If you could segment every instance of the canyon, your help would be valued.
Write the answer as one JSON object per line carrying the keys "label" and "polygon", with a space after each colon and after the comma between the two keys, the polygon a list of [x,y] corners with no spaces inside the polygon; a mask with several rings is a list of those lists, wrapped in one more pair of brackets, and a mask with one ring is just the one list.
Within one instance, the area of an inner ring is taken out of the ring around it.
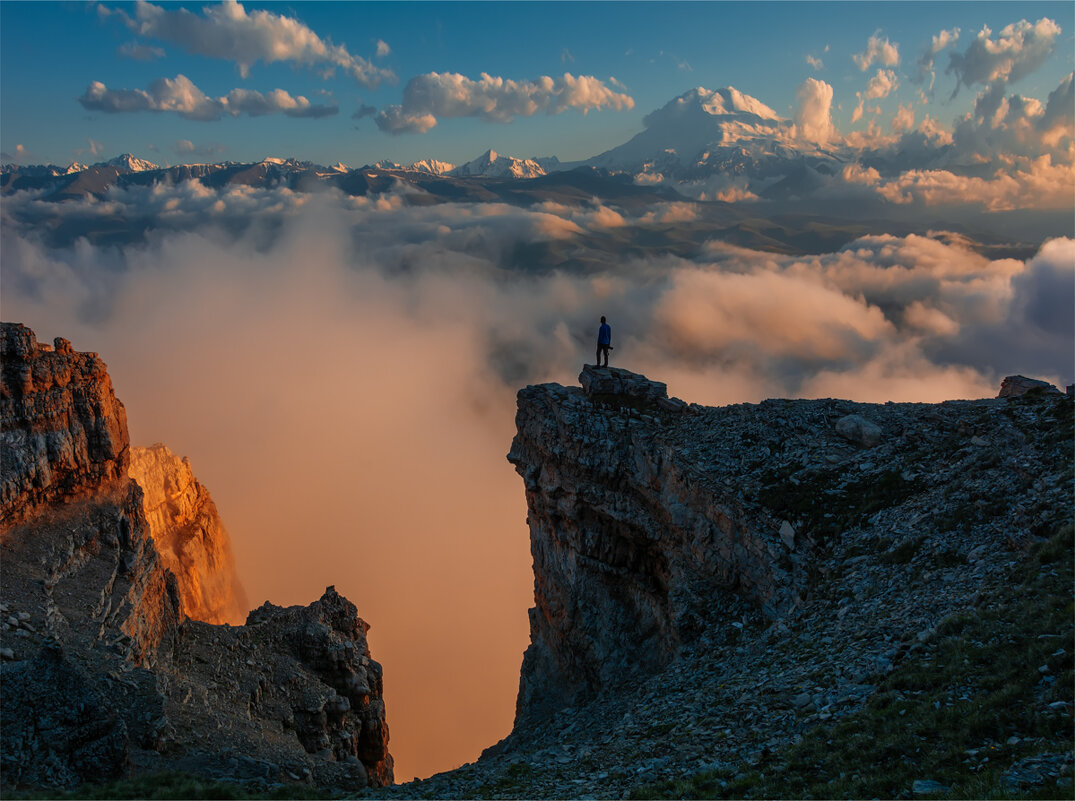
{"label": "canyon", "polygon": [[[368,625],[332,586],[308,607],[262,604],[237,625],[247,607],[224,526],[192,467],[163,446],[133,448],[103,362],[59,339],[49,348],[23,326],[3,323],[2,611],[3,789],[64,788],[168,770],[237,783],[257,794],[292,782],[367,797],[595,797],[795,795],[800,751],[819,738],[823,749],[840,753],[842,731],[874,732],[905,719],[909,746],[874,763],[861,745],[863,777],[846,777],[848,795],[924,795],[932,790],[1071,788],[1072,657],[1075,645],[1070,609],[1073,398],[1047,385],[1018,377],[1006,378],[1000,397],[929,404],[866,404],[830,398],[705,407],[668,396],[666,385],[623,369],[584,367],[577,388],[543,383],[518,390],[515,437],[507,457],[523,480],[534,565],[534,599],[512,733],[471,764],[419,781],[394,786],[381,670],[365,642]],[[915,775],[917,743],[958,731],[961,755],[948,773]],[[999,702],[993,655],[980,670],[969,658],[996,641],[1024,656]],[[1031,596],[1060,616],[1015,614],[1015,596]],[[916,729],[918,698],[949,727]],[[988,638],[967,632],[996,619],[1009,623]],[[997,706],[987,727],[961,723]],[[955,644],[962,661],[940,670]],[[868,784],[886,775],[897,785]]]}

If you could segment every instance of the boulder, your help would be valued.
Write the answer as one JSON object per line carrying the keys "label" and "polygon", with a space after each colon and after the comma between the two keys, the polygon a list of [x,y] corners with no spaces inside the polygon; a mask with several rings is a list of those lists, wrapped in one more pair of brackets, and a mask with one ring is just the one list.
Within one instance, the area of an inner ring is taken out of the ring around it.
{"label": "boulder", "polygon": [[1061,392],[1055,386],[1047,382],[1018,375],[1005,377],[1002,382],[1000,390],[997,397],[1017,397],[1037,388],[1046,392]]}
{"label": "boulder", "polygon": [[843,417],[837,421],[835,428],[837,433],[846,440],[867,448],[875,446],[881,441],[881,429],[860,415],[853,414]]}
{"label": "boulder", "polygon": [[667,385],[661,382],[651,381],[644,376],[621,368],[598,367],[585,365],[579,376],[580,383],[587,397],[600,396],[621,396],[649,403],[655,403],[662,399],[667,399]]}

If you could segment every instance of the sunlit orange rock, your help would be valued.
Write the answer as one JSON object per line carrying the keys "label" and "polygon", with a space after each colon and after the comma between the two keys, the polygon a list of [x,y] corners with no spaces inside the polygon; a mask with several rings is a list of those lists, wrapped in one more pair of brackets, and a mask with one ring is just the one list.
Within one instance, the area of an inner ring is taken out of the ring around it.
{"label": "sunlit orange rock", "polygon": [[8,525],[33,513],[36,508],[47,503],[91,494],[126,483],[129,439],[124,405],[115,397],[105,364],[95,353],[74,352],[66,339],[56,338],[53,346],[38,343],[33,331],[19,323],[0,323],[0,460],[0,525]]}
{"label": "sunlit orange rock", "polygon": [[189,617],[209,623],[241,623],[248,609],[246,596],[237,574],[230,539],[208,490],[194,476],[189,460],[177,456],[165,445],[158,443],[148,448],[132,447],[129,474],[143,490],[143,507],[163,565],[174,573],[178,581],[183,613]]}

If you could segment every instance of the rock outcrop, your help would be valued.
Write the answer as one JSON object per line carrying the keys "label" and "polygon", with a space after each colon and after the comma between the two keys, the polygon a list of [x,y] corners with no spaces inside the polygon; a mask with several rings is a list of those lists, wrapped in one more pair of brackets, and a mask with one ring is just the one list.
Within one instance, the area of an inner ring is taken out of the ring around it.
{"label": "rock outcrop", "polygon": [[63,339],[53,349],[39,345],[25,326],[0,323],[0,429],[3,433],[3,518],[0,524],[4,582],[0,586],[0,682],[3,686],[0,726],[0,788],[67,788],[137,772],[173,770],[248,783],[256,790],[298,781],[354,790],[393,782],[380,667],[371,657],[357,608],[331,588],[313,605],[283,609],[265,603],[241,626],[213,625],[192,618],[233,618],[243,605],[228,541],[211,499],[184,462],[161,446],[131,451],[122,404],[116,400],[103,362],[94,354],[75,353]]}
{"label": "rock outcrop", "polygon": [[134,446],[131,450],[129,475],[142,489],[145,515],[163,565],[177,577],[183,612],[187,617],[210,623],[241,623],[249,607],[236,571],[230,540],[209,492],[195,477],[188,459],[176,457],[165,445],[159,443],[147,448]]}
{"label": "rock outcrop", "polygon": [[[624,797],[645,784],[699,774],[705,793],[740,795],[748,785],[735,782],[753,771],[779,777],[798,758],[795,744],[845,722],[866,739],[878,708],[891,720],[892,704],[935,692],[929,666],[978,646],[959,639],[968,620],[1029,622],[1012,608],[993,605],[1032,575],[1031,586],[1063,586],[1071,565],[1072,400],[1054,392],[936,404],[863,404],[842,400],[777,400],[720,407],[666,405],[664,386],[628,372],[584,369],[578,389],[548,383],[518,392],[517,432],[508,457],[524,480],[534,566],[531,643],[524,657],[514,731],[472,766],[401,789],[410,797],[469,797],[494,792],[529,797]],[[1047,749],[1070,748],[1070,649],[1072,620],[1062,616],[1034,620],[1035,629],[1010,629],[1011,642],[1041,651],[1021,700],[1050,733]],[[977,704],[1005,704],[987,673],[967,668],[961,655],[942,700],[922,705],[957,727]],[[953,765],[972,787],[981,764],[966,765],[966,754],[986,753],[1016,766],[1025,757],[1023,728],[976,733]],[[1057,610],[1070,602],[1070,584],[1054,599]],[[775,793],[795,796],[796,784]]]}
{"label": "rock outcrop", "polygon": [[527,387],[518,394],[517,434],[508,457],[524,480],[535,575],[535,606],[530,613],[532,642],[524,657],[516,719],[536,718],[553,707],[579,702],[603,690],[662,668],[703,629],[701,623],[724,603],[743,598],[774,616],[791,610],[806,579],[800,559],[780,536],[781,520],[745,500],[697,459],[689,444],[659,437],[664,421],[682,417],[657,404],[667,398],[666,386],[624,370],[586,367],[580,377],[583,390],[552,384]]}
{"label": "rock outcrop", "polygon": [[1055,393],[1061,392],[1053,385],[1044,381],[1019,375],[1004,377],[997,397],[1017,397],[1032,391]]}
{"label": "rock outcrop", "polygon": [[0,323],[0,445],[0,525],[12,524],[45,504],[101,491],[102,487],[120,485],[126,479],[129,441],[124,407],[115,397],[104,363],[95,353],[75,353],[66,339],[56,338],[52,347],[38,343],[33,332],[21,324]]}

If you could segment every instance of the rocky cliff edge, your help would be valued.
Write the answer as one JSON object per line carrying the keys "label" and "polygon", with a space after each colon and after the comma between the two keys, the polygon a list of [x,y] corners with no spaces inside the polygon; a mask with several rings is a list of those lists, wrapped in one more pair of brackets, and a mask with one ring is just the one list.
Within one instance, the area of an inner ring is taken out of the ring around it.
{"label": "rocky cliff edge", "polygon": [[0,430],[3,448],[3,481],[0,499],[0,547],[4,553],[0,614],[0,785],[4,792],[24,788],[68,788],[137,773],[179,770],[203,777],[243,782],[256,792],[296,781],[351,790],[393,782],[380,665],[371,658],[366,640],[367,627],[354,605],[330,588],[310,606],[282,608],[267,603],[250,613],[245,626],[212,625],[193,618],[227,617],[243,606],[228,540],[211,499],[185,463],[162,447],[131,449],[123,406],[115,397],[104,363],[94,354],[76,353],[65,339],[42,346],[24,325],[1,323]]}
{"label": "rocky cliff edge", "polygon": [[711,409],[669,398],[664,385],[628,371],[586,367],[576,388],[544,383],[518,392],[517,432],[508,457],[524,480],[534,567],[531,643],[524,657],[514,731],[473,765],[398,789],[409,797],[826,797],[907,797],[932,793],[1011,795],[1037,786],[1071,794],[1073,653],[1071,500],[1075,491],[1072,399],[1039,382],[1009,379],[1004,397],[929,404],[861,404],[843,400],[774,400]]}

